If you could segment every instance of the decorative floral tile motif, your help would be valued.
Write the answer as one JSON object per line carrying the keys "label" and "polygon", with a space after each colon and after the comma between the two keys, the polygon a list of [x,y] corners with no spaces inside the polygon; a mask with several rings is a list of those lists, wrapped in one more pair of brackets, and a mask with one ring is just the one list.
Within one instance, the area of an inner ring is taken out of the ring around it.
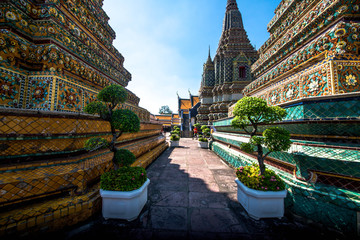
{"label": "decorative floral tile motif", "polygon": [[[124,58],[116,49],[112,44],[112,41],[115,37],[114,31],[110,27],[106,20],[104,24],[86,23],[86,26],[91,28],[91,34],[97,36],[97,41],[86,32],[82,31],[77,24],[77,20],[70,18],[66,15],[52,6],[48,5],[34,6],[30,1],[20,0],[14,0],[14,5],[20,8],[20,10],[10,5],[0,6],[0,22],[7,23],[10,21],[19,30],[26,34],[39,38],[52,38],[66,46],[73,52],[90,62],[97,65],[100,69],[113,75],[117,79],[123,77],[125,86],[131,78],[130,74],[123,66]],[[37,21],[43,18],[53,18],[57,21]],[[78,7],[71,7],[78,13],[83,13],[84,11],[79,12]],[[84,24],[84,15],[79,20]],[[95,17],[88,15],[85,19]],[[60,5],[60,1],[57,1],[56,5]],[[99,13],[101,11],[97,11],[96,18]],[[113,36],[110,36],[109,32],[113,33]],[[106,31],[103,26],[106,26]],[[110,50],[111,54],[108,54]]]}
{"label": "decorative floral tile motif", "polygon": [[337,64],[335,73],[336,75],[336,79],[338,83],[338,89],[339,93],[345,93],[356,92],[360,91],[360,62],[353,62],[353,64],[349,65],[347,64],[349,63],[343,63]]}
{"label": "decorative floral tile motif", "polygon": [[327,76],[326,71],[326,69],[321,69],[317,71],[304,77],[303,84],[303,97],[320,96],[329,95],[330,87]]}
{"label": "decorative floral tile motif", "polygon": [[0,106],[2,107],[6,107],[21,108],[23,103],[22,93],[24,86],[26,77],[6,70],[4,69],[0,69]]}
{"label": "decorative floral tile motif", "polygon": [[58,86],[56,108],[59,111],[65,111],[78,112],[82,111],[83,105],[82,107],[83,101],[83,90],[77,86],[67,82],[60,80],[58,82]]}
{"label": "decorative floral tile motif", "polygon": [[298,79],[296,80],[291,82],[287,84],[283,85],[283,88],[281,92],[282,98],[282,102],[285,102],[294,100],[300,98],[299,84],[300,84]]}
{"label": "decorative floral tile motif", "polygon": [[[291,70],[295,67],[306,64],[311,64],[310,60],[314,60],[322,54],[333,57],[349,54],[355,56],[357,53],[357,49],[358,33],[360,28],[360,24],[357,22],[349,22],[351,23],[340,22],[327,32],[321,35],[319,35],[311,42],[305,45],[302,45],[296,41],[296,46],[303,46],[295,52],[294,52],[289,56],[285,58],[279,56],[275,58],[270,55],[268,57],[274,59],[265,65],[257,72],[255,72],[254,67],[256,64],[252,67],[252,72],[258,78],[250,84],[244,89],[243,93],[247,95],[251,94],[261,87],[270,82],[274,79]],[[303,41],[311,35],[307,35],[299,39]],[[289,51],[285,50],[283,54],[286,56]],[[331,24],[333,19],[327,20]],[[260,60],[265,58],[260,56]],[[297,49],[295,48],[289,47],[292,49]],[[343,11],[340,8],[339,11]]]}
{"label": "decorative floral tile motif", "polygon": [[269,92],[267,101],[268,102],[272,105],[274,105],[281,102],[281,96],[282,90],[281,88],[277,88],[274,90],[270,91],[270,94]]}
{"label": "decorative floral tile motif", "polygon": [[46,110],[50,110],[51,108],[51,96],[53,77],[29,77],[28,79],[27,108],[32,109]]}
{"label": "decorative floral tile motif", "polygon": [[97,93],[95,92],[88,91],[84,91],[83,105],[85,106],[92,102],[96,101],[97,100],[96,95],[97,97]]}

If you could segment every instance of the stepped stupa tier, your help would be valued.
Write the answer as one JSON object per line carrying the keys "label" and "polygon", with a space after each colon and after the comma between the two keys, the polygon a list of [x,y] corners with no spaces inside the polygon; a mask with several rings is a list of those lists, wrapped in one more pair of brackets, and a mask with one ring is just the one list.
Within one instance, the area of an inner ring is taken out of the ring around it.
{"label": "stepped stupa tier", "polygon": [[[50,231],[79,223],[98,213],[101,207],[101,199],[99,193],[99,180],[101,174],[113,169],[112,159],[113,153],[106,149],[89,152],[84,149],[85,142],[92,137],[100,137],[111,140],[110,124],[96,116],[83,113],[85,105],[95,100],[100,90],[109,85],[115,84],[127,87],[132,75],[124,68],[124,58],[112,44],[116,34],[108,23],[109,18],[102,8],[103,0],[2,0],[0,4],[0,147],[0,207],[3,211],[0,215],[0,236],[16,232],[20,236],[25,232]],[[128,100],[119,107],[131,110],[139,116],[141,123],[140,131],[135,133],[125,133],[117,139],[116,147],[128,149],[138,158],[133,165],[145,167],[158,157],[168,146],[164,136],[160,135],[162,124],[150,123],[150,113],[139,105],[140,98],[128,90]]]}
{"label": "stepped stupa tier", "polygon": [[223,23],[223,28],[217,51],[213,61],[209,54],[207,62],[204,64],[203,73],[199,95],[201,99],[201,105],[198,110],[199,113],[197,117],[198,121],[204,124],[209,124],[214,120],[220,119],[228,116],[228,108],[234,103],[242,97],[241,92],[246,85],[251,82],[252,78],[250,71],[250,65],[257,60],[258,56],[257,52],[251,44],[243,25],[242,17],[237,5],[236,0],[228,0],[227,3],[225,17]]}
{"label": "stepped stupa tier", "polygon": [[359,92],[358,77],[359,71],[357,67],[358,63],[359,21],[359,2],[354,0],[343,1],[339,0],[331,1],[321,1],[309,0],[301,1],[290,0],[282,2],[276,10],[275,15],[268,26],[270,37],[259,50],[260,58],[251,66],[251,71],[256,79],[244,89],[244,95],[260,96],[266,99],[269,103],[274,104],[286,103],[312,97],[329,98],[343,94]]}
{"label": "stepped stupa tier", "polygon": [[[31,1],[13,0],[0,3],[2,14],[0,21],[1,26],[0,35],[1,70],[3,77],[9,76],[9,71],[17,76],[16,83],[12,83],[14,90],[5,94],[0,105],[4,107],[53,111],[81,112],[85,103],[93,100],[97,92],[102,88],[111,84],[119,84],[126,87],[131,79],[131,75],[123,66],[124,58],[114,47],[112,43],[115,37],[115,33],[108,24],[108,17],[101,7],[103,1]],[[129,104],[138,105],[139,99],[129,91],[130,99]],[[46,74],[46,81],[41,76]]]}
{"label": "stepped stupa tier", "polygon": [[[282,127],[290,131],[292,144],[289,151],[271,153],[266,161],[267,166],[271,166],[287,180],[288,195],[285,201],[286,211],[296,216],[343,233],[359,236],[360,180],[360,47],[360,0],[283,0],[275,11],[275,15],[268,25],[270,37],[259,50],[259,59],[250,67],[254,80],[244,88],[243,95],[264,98],[269,105],[277,105],[285,109],[287,113],[285,119],[270,125]],[[246,141],[246,132],[232,128],[230,124],[231,118],[213,122],[217,130],[214,136],[213,148],[218,154],[230,162],[240,161],[247,164],[250,158],[237,147]],[[269,125],[261,125],[258,129],[265,130]],[[232,116],[230,107],[229,116]]]}

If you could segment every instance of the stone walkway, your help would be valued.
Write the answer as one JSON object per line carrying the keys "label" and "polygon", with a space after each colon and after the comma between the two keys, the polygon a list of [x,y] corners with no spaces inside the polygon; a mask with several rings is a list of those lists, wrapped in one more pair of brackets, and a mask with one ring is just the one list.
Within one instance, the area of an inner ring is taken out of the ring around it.
{"label": "stone walkway", "polygon": [[303,239],[310,236],[315,239],[336,239],[335,235],[317,230],[309,226],[294,222],[285,217],[281,219],[264,219],[256,221],[248,217],[247,213],[236,200],[235,170],[230,167],[211,151],[206,149],[200,149],[197,145],[197,141],[190,139],[181,139],[180,148],[169,148],[154,162],[147,168],[148,176],[151,182],[149,188],[149,200],[138,219],[132,222],[117,220],[104,220],[100,214],[84,224],[68,231],[63,231],[56,236],[60,239],[181,239]]}

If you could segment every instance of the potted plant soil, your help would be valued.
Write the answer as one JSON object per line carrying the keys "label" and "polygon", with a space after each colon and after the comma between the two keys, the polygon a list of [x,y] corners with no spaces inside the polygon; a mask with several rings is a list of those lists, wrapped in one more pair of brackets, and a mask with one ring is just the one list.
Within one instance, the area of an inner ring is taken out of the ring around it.
{"label": "potted plant soil", "polygon": [[90,151],[106,147],[113,153],[112,161],[114,166],[114,170],[105,173],[101,175],[100,186],[100,194],[102,197],[102,214],[105,219],[111,218],[120,219],[124,219],[130,221],[136,219],[147,201],[147,189],[150,181],[147,178],[145,169],[141,167],[131,167],[131,165],[136,159],[133,153],[125,149],[118,149],[116,146],[116,140],[125,132],[138,132],[140,129],[140,121],[138,117],[134,112],[124,109],[118,109],[117,105],[126,101],[127,97],[127,91],[122,87],[118,85],[111,85],[106,87],[97,94],[97,101],[92,102],[85,107],[85,112],[92,114],[97,114],[103,119],[110,123],[111,137],[109,142],[105,138],[95,137],[86,141],[85,148]]}
{"label": "potted plant soil", "polygon": [[[291,146],[290,135],[288,131],[279,127],[269,127],[259,137],[258,130],[259,125],[268,124],[280,121],[286,116],[286,111],[280,107],[276,106],[268,106],[265,100],[254,97],[244,97],[238,101],[234,108],[234,118],[230,124],[235,128],[240,128],[251,136],[248,143],[242,143],[240,147],[243,151],[250,153],[256,153],[258,165],[247,166],[241,167],[236,170],[237,179],[235,181],[238,186],[238,200],[252,218],[256,219],[277,217],[280,218],[284,216],[284,199],[287,193],[285,189],[285,185],[281,178],[273,171],[265,168],[264,160],[271,152],[288,150]],[[264,154],[264,147],[268,149]]]}

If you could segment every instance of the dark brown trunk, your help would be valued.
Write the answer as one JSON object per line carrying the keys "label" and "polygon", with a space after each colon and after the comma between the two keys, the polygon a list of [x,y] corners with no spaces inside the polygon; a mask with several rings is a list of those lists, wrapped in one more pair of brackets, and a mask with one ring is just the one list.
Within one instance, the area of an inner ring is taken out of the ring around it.
{"label": "dark brown trunk", "polygon": [[262,144],[257,144],[257,149],[258,147],[257,151],[258,155],[257,157],[259,165],[260,170],[260,174],[263,175],[264,175],[265,171],[265,168],[263,154],[263,149],[261,145]]}

